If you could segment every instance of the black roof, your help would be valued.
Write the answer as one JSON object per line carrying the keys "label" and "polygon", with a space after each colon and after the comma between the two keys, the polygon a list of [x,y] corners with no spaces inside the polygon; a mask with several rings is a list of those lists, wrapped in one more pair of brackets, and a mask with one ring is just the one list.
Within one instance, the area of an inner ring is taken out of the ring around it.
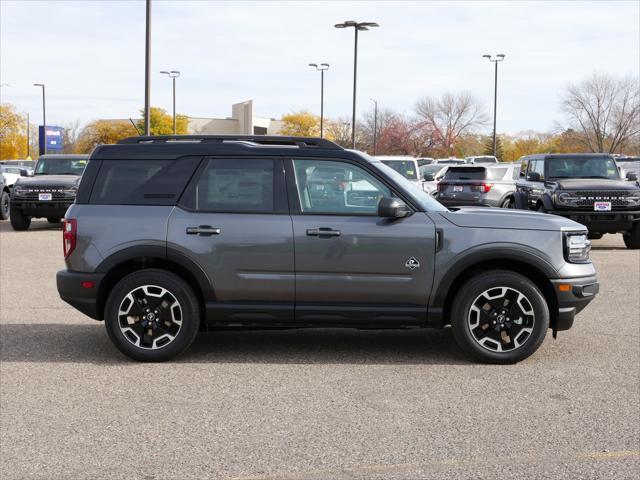
{"label": "black roof", "polygon": [[609,157],[614,158],[608,153],[545,153],[543,154],[534,154],[525,156],[521,158],[526,160],[531,159],[561,159],[581,157],[590,158],[596,158]]}
{"label": "black roof", "polygon": [[92,154],[91,159],[129,159],[162,158],[169,159],[189,155],[246,155],[305,156],[328,155],[339,156],[343,158],[362,157],[324,138],[280,136],[250,135],[177,135],[175,136],[143,136],[126,138],[121,140],[115,145],[99,145]]}

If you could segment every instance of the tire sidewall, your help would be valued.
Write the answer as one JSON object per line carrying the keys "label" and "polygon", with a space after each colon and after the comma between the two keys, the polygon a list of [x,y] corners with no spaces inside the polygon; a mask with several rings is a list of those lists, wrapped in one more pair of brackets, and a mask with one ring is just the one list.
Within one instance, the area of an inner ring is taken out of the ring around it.
{"label": "tire sidewall", "polygon": [[31,222],[31,218],[25,215],[19,210],[10,205],[10,221],[13,229],[17,231],[21,231],[28,230]]}
{"label": "tire sidewall", "polygon": [[[110,339],[122,353],[135,360],[149,362],[160,362],[169,360],[180,354],[189,347],[195,338],[199,330],[201,316],[199,303],[192,290],[184,281],[174,274],[163,270],[149,269],[131,273],[115,285],[108,297],[105,309],[105,325]],[[173,341],[167,345],[155,350],[142,349],[130,343],[121,331],[117,315],[121,302],[129,292],[143,285],[155,285],[167,289],[178,301],[182,310],[182,323],[180,331]]]}
{"label": "tire sidewall", "polygon": [[8,220],[10,213],[10,198],[8,193],[3,190],[0,194],[0,218],[3,220]]}
{"label": "tire sidewall", "polygon": [[[521,275],[514,272],[502,271],[491,271],[479,275],[466,282],[456,296],[451,313],[451,323],[455,339],[466,354],[474,358],[489,363],[515,363],[528,357],[536,351],[544,339],[549,326],[549,310],[546,300],[538,288],[532,281]],[[533,307],[535,318],[534,328],[530,336],[522,346],[509,352],[493,352],[478,344],[468,326],[468,317],[471,306],[477,297],[485,291],[496,287],[511,287],[525,295]]]}

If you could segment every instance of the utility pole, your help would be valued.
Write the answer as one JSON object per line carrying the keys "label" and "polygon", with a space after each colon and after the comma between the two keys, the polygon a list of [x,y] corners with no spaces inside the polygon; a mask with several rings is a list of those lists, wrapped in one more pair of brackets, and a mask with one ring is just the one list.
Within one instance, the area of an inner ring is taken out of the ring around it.
{"label": "utility pole", "polygon": [[320,137],[323,138],[323,114],[324,92],[324,73],[329,67],[329,63],[322,63],[319,65],[314,63],[310,63],[309,66],[314,67],[321,73],[321,85],[320,108]]}
{"label": "utility pole", "polygon": [[496,134],[496,128],[497,106],[497,93],[498,63],[504,60],[506,54],[496,54],[495,60],[490,54],[486,54],[482,57],[486,58],[495,65],[494,82],[494,104],[493,127],[493,155],[496,156],[496,149],[497,145]]}
{"label": "utility pole", "polygon": [[45,84],[41,83],[36,83],[32,85],[42,88],[42,94],[43,116],[43,149],[42,154],[46,156],[47,150],[47,142],[46,119],[46,111],[45,88]]}
{"label": "utility pole", "polygon": [[373,99],[369,99],[374,103],[374,121],[373,142],[373,156],[376,156],[377,152],[377,120],[378,104],[377,100]]}
{"label": "utility pole", "polygon": [[180,76],[180,71],[174,70],[169,71],[161,71],[160,74],[165,74],[172,79],[173,87],[173,134],[176,135],[176,82],[176,78]]}
{"label": "utility pole", "polygon": [[150,136],[150,72],[151,54],[150,50],[151,46],[151,0],[146,0],[146,30],[145,53],[145,88],[144,127],[146,136]]}

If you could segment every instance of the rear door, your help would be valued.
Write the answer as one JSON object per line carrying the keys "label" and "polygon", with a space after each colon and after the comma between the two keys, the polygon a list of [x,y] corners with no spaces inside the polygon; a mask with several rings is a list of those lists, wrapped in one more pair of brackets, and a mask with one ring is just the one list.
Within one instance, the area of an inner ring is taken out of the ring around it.
{"label": "rear door", "polygon": [[291,320],[293,316],[294,292],[294,264],[292,222],[288,211],[282,159],[262,158],[206,158],[194,176],[169,220],[168,231],[168,248],[184,253],[203,269],[213,286],[215,301],[207,304],[210,319],[227,319],[228,313],[239,320]]}
{"label": "rear door", "polygon": [[393,321],[422,324],[426,321],[426,306],[432,283],[435,249],[435,225],[423,212],[417,212],[400,220],[377,217],[377,206],[381,197],[397,196],[379,174],[372,170],[346,160],[322,159],[295,159],[287,162],[287,184],[290,195],[295,246],[296,282],[296,320],[333,323],[350,322],[376,323]]}

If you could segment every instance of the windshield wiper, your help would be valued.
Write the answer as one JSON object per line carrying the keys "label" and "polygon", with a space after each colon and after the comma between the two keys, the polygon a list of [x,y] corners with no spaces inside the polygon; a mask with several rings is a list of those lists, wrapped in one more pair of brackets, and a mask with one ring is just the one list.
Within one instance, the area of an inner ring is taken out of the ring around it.
{"label": "windshield wiper", "polygon": [[600,179],[615,179],[607,176],[606,176],[584,176],[580,178]]}

